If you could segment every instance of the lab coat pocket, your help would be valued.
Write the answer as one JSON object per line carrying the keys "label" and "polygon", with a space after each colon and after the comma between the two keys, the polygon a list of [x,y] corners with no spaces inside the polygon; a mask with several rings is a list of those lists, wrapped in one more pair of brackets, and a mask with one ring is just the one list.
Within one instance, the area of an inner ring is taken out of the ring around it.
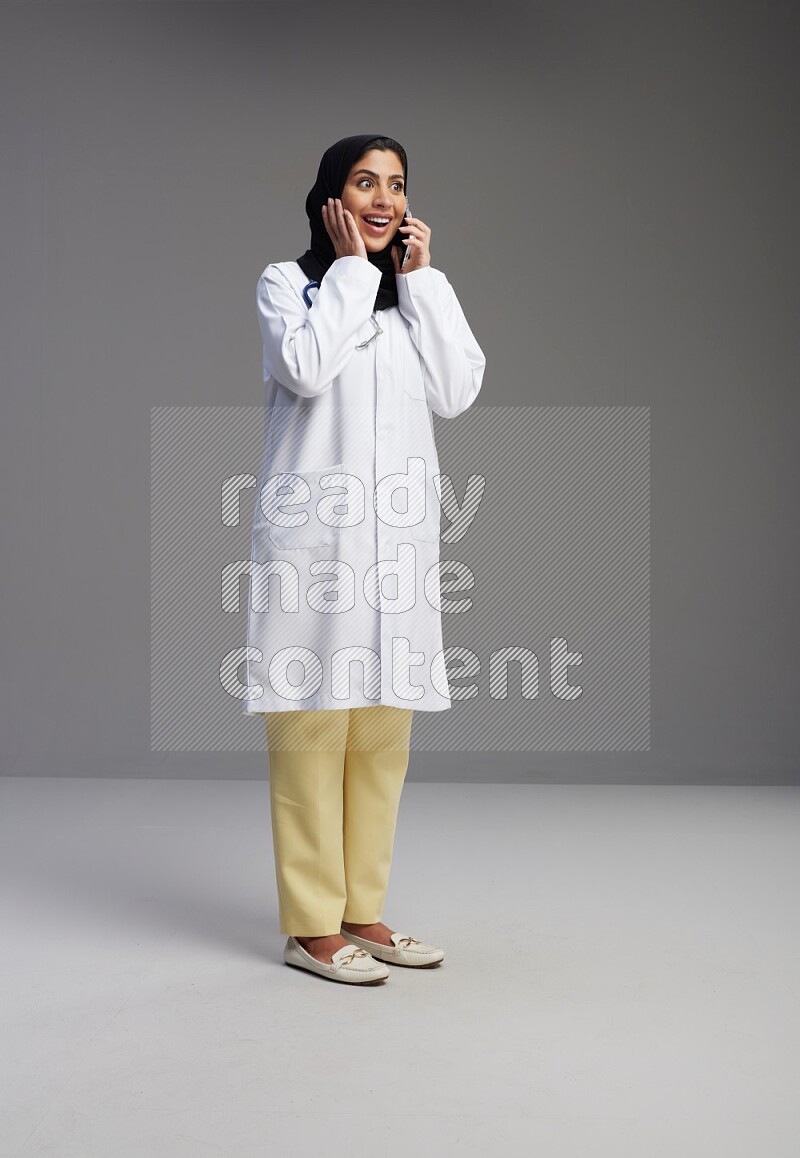
{"label": "lab coat pocket", "polygon": [[410,337],[403,344],[402,386],[405,392],[412,398],[425,401],[427,397],[424,384],[423,367],[419,353]]}
{"label": "lab coat pocket", "polygon": [[340,531],[340,517],[335,508],[342,500],[342,491],[346,491],[345,464],[335,464],[324,468],[285,470],[272,473],[262,487],[259,513],[263,524],[267,526],[269,538],[273,545],[283,550],[303,549],[334,546],[338,542]]}

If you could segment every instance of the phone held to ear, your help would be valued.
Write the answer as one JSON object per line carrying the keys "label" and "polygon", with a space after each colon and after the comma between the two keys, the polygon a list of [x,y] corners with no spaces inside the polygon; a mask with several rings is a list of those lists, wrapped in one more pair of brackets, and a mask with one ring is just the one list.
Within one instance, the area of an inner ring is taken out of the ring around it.
{"label": "phone held to ear", "polygon": [[[410,251],[410,245],[406,244],[403,239],[406,235],[402,233],[398,232],[397,239],[394,244],[400,247],[402,256],[401,261],[401,270],[408,258]],[[404,217],[404,223],[409,216],[411,216],[410,205],[407,201]]]}

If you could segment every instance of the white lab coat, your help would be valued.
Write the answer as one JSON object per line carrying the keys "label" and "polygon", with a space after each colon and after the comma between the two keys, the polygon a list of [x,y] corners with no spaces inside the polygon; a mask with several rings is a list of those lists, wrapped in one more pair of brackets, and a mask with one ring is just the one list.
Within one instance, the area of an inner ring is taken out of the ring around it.
{"label": "white lab coat", "polygon": [[362,257],[349,256],[335,259],[307,306],[302,293],[309,279],[296,261],[269,264],[258,281],[257,296],[266,395],[264,453],[257,485],[251,544],[244,713],[389,705],[436,712],[451,707],[444,663],[439,588],[439,467],[430,412],[452,419],[473,404],[482,384],[485,360],[444,272],[429,266],[397,276],[399,306],[375,312],[382,332],[361,351],[355,347],[376,333],[370,318],[381,271]]}

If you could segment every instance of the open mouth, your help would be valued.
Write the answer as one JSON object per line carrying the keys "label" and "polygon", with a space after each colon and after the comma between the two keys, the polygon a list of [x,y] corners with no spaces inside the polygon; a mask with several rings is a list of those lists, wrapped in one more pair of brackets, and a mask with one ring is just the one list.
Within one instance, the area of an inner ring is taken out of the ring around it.
{"label": "open mouth", "polygon": [[386,233],[391,223],[392,218],[387,218],[376,215],[370,215],[363,218],[367,225],[369,230],[376,235],[381,235]]}

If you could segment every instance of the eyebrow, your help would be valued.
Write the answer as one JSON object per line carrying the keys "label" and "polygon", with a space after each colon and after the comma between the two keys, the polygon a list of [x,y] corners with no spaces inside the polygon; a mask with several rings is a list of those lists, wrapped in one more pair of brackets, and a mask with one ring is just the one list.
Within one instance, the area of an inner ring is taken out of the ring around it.
{"label": "eyebrow", "polygon": [[[377,179],[379,175],[367,169],[358,169],[354,175],[356,175],[359,173],[365,173]],[[400,179],[402,180],[404,179],[403,174],[395,174],[390,176],[390,180]]]}

